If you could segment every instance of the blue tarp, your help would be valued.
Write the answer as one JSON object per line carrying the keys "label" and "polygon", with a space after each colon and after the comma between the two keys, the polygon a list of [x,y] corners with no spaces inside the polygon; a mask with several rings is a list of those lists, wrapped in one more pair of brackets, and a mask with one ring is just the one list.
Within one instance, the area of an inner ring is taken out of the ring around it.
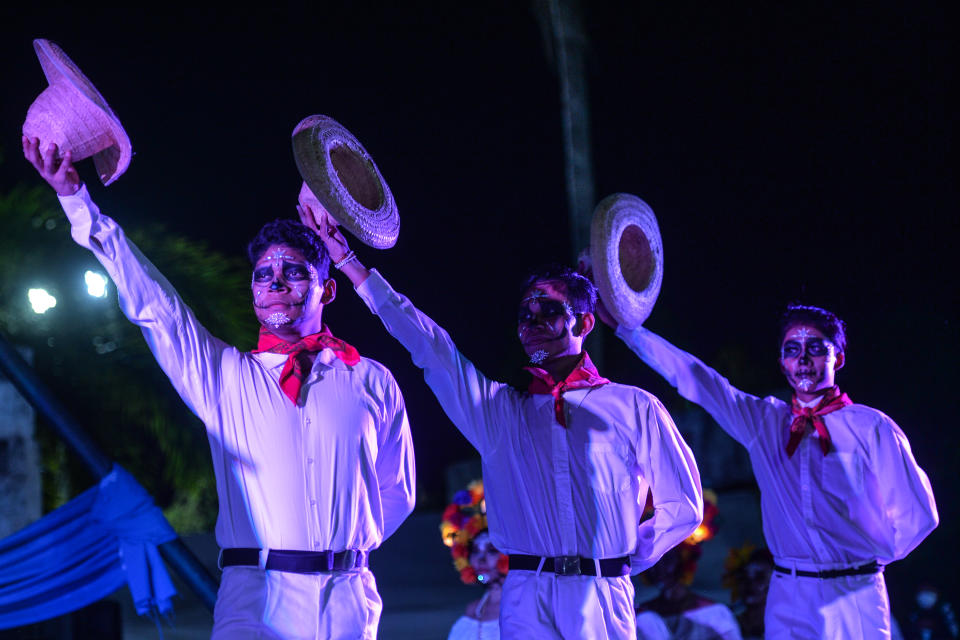
{"label": "blue tarp", "polygon": [[0,541],[0,629],[22,626],[68,613],[99,600],[128,583],[137,612],[142,615],[155,610],[162,614],[170,613],[171,599],[176,593],[156,546],[174,539],[176,534],[150,496],[129,473],[116,464],[112,471],[98,485],[18,532]]}

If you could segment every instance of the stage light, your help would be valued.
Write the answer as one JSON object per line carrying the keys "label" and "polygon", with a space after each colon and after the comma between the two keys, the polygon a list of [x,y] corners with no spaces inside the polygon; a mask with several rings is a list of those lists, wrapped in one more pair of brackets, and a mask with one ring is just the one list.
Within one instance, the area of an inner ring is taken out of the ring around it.
{"label": "stage light", "polygon": [[107,278],[102,274],[88,270],[84,273],[84,278],[86,285],[88,294],[93,297],[107,297]]}
{"label": "stage light", "polygon": [[28,289],[28,299],[34,312],[38,314],[43,314],[49,309],[56,306],[56,299],[45,290],[41,288]]}

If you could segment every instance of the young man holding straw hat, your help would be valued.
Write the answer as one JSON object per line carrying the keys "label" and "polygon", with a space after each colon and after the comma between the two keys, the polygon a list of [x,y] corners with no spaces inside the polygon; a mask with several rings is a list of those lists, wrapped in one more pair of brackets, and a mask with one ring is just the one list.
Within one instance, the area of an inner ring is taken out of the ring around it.
{"label": "young man holding straw hat", "polygon": [[845,363],[845,326],[834,313],[815,307],[790,306],[780,326],[780,368],[795,393],[790,404],[773,397],[761,399],[736,389],[721,375],[643,326],[662,282],[662,244],[653,211],[638,197],[620,193],[604,201],[595,211],[591,232],[591,249],[580,270],[596,281],[603,300],[597,304],[598,315],[646,363],[672,384],[683,397],[704,407],[727,433],[747,448],[760,490],[764,533],[776,564],[767,602],[765,621],[766,638],[890,638],[890,615],[882,567],[905,556],[937,526],[938,518],[929,481],[914,459],[905,435],[892,420],[877,410],[854,403],[836,387],[835,374]]}
{"label": "young man holding straw hat", "polygon": [[794,393],[791,403],[771,397],[761,399],[734,388],[723,376],[641,325],[631,329],[618,323],[604,308],[619,302],[605,299],[599,306],[599,315],[640,358],[673,385],[683,397],[702,406],[727,433],[747,448],[761,493],[764,535],[775,560],[765,613],[765,638],[889,638],[891,633],[889,605],[882,567],[909,554],[938,524],[938,516],[929,480],[915,461],[905,434],[891,419],[879,411],[853,402],[837,386],[835,376],[845,361],[845,326],[835,314],[817,307],[789,306],[781,321],[779,365]]}
{"label": "young man holding straw hat", "polygon": [[[533,382],[526,393],[485,377],[458,351],[447,333],[391,288],[379,274],[362,266],[325,212],[302,205],[300,219],[323,239],[331,256],[387,330],[407,348],[449,417],[479,452],[482,459],[490,537],[495,546],[510,557],[501,603],[500,628],[502,638],[635,639],[634,589],[628,576],[654,564],[665,552],[693,532],[702,519],[702,494],[695,460],[663,406],[653,396],[637,388],[612,383],[599,375],[583,348],[583,340],[594,326],[595,289],[589,281],[570,270],[542,271],[530,278],[519,301],[518,336],[532,363]],[[653,489],[654,517],[640,524],[648,487]]]}
{"label": "young man holding straw hat", "polygon": [[206,425],[217,483],[219,511],[216,533],[224,569],[214,614],[213,639],[375,638],[382,605],[368,562],[369,552],[395,531],[414,507],[414,461],[411,437],[402,396],[391,374],[380,364],[359,355],[355,348],[334,337],[321,321],[323,308],[335,298],[335,282],[327,278],[329,256],[313,232],[296,222],[279,220],[265,225],[248,250],[254,266],[251,288],[255,313],[262,326],[257,350],[243,353],[208,333],[168,282],[127,238],[116,222],[100,213],[74,169],[70,150],[60,158],[55,144],[41,149],[37,138],[23,136],[23,154],[57,192],[71,225],[73,238],[97,257],[116,283],[123,312],[141,328],[154,355],[183,399]]}

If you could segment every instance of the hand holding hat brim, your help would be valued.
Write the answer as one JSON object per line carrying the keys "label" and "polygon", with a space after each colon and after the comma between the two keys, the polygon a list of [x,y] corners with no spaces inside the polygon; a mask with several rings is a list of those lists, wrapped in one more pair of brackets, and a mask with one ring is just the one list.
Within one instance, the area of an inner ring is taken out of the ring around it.
{"label": "hand holding hat brim", "polygon": [[292,139],[295,162],[306,188],[335,220],[352,234],[369,246],[382,249],[394,246],[399,236],[399,215],[391,192],[371,157],[353,135],[333,119],[322,115],[313,115],[302,120],[293,131]]}
{"label": "hand holding hat brim", "polygon": [[38,139],[43,149],[54,143],[61,152],[70,151],[75,162],[92,156],[100,180],[105,185],[112,184],[128,167],[133,154],[130,140],[117,117],[101,94],[59,46],[49,40],[35,39],[34,47],[49,85],[30,106],[23,127],[24,137]]}

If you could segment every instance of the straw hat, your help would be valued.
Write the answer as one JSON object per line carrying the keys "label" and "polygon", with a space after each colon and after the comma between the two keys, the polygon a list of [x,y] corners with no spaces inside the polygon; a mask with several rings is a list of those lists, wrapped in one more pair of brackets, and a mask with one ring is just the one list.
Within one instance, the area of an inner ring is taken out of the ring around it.
{"label": "straw hat", "polygon": [[651,313],[660,290],[663,272],[663,253],[661,237],[654,213],[644,201],[634,195],[619,193],[607,197],[598,204],[594,212],[591,228],[591,255],[594,278],[604,304],[620,324],[628,328],[635,328],[641,325]]}
{"label": "straw hat", "polygon": [[295,161],[304,183],[301,193],[301,203],[312,194],[336,221],[367,245],[380,249],[390,248],[397,242],[399,231],[399,216],[392,193],[369,154],[349,131],[331,118],[321,115],[312,115],[302,120],[293,131],[292,138]]}
{"label": "straw hat", "polygon": [[23,127],[23,135],[40,140],[40,150],[45,150],[50,143],[55,143],[60,153],[70,150],[75,162],[92,156],[100,180],[105,186],[110,184],[128,169],[132,154],[131,143],[119,120],[100,93],[57,44],[45,39],[34,39],[33,45],[49,85],[38,97],[29,108]]}

